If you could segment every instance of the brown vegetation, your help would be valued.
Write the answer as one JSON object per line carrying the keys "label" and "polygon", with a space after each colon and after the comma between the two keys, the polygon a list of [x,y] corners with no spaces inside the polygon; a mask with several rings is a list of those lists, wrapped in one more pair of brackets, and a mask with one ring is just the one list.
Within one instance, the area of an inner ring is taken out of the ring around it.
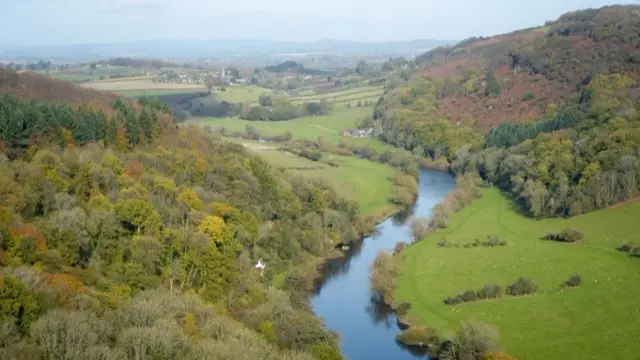
{"label": "brown vegetation", "polygon": [[13,70],[0,67],[0,93],[10,93],[20,98],[47,101],[61,102],[76,105],[88,104],[93,107],[110,108],[116,100],[120,98],[118,95],[81,87],[68,82],[53,79],[31,72],[17,72]]}

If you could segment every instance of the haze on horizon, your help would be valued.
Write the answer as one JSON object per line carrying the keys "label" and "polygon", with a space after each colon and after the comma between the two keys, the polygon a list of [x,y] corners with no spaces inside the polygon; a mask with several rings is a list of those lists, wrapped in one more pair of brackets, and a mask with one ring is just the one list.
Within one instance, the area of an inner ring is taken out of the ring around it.
{"label": "haze on horizon", "polygon": [[[41,45],[83,43],[108,43],[147,40],[188,40],[240,39],[299,41],[314,41],[326,39],[374,41],[393,41],[421,39],[459,40],[473,36],[487,36],[539,25],[569,11],[615,4],[617,1],[591,0],[541,0],[534,2],[519,2],[504,0],[449,0],[445,1],[425,0],[333,0],[311,1],[273,0],[272,1],[238,0],[221,2],[202,0],[22,0],[3,4],[2,19],[5,31],[0,32],[0,45]],[[627,3],[639,3],[640,0],[627,0]]]}

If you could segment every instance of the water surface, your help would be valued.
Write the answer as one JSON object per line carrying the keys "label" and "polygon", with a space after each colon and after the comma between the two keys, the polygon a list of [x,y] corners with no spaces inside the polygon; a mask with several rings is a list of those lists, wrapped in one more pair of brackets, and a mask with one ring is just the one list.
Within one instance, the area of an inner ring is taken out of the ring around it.
{"label": "water surface", "polygon": [[454,179],[448,173],[432,170],[420,170],[420,176],[418,198],[415,205],[406,213],[397,215],[378,225],[376,234],[367,238],[361,243],[350,250],[346,257],[328,262],[324,270],[324,279],[319,283],[315,294],[312,298],[312,306],[317,316],[323,318],[328,328],[339,333],[341,338],[341,349],[345,357],[350,360],[393,359],[414,359],[425,355],[412,353],[395,342],[395,336],[401,331],[396,324],[395,315],[387,308],[372,301],[369,289],[369,269],[380,249],[392,249],[399,240],[407,242],[411,239],[408,220],[413,215],[422,217],[430,215],[432,209],[455,185]]}

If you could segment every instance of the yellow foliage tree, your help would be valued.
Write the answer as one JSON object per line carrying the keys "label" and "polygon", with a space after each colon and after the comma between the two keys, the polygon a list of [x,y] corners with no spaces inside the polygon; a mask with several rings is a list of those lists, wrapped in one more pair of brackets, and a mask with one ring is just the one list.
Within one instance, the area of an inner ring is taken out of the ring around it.
{"label": "yellow foliage tree", "polygon": [[230,234],[229,233],[228,228],[224,222],[223,219],[217,216],[207,216],[200,224],[197,230],[207,235],[216,245],[220,245],[224,244]]}
{"label": "yellow foliage tree", "polygon": [[194,210],[202,210],[204,206],[203,202],[193,190],[189,188],[185,188],[180,194],[177,198],[178,201],[187,207]]}

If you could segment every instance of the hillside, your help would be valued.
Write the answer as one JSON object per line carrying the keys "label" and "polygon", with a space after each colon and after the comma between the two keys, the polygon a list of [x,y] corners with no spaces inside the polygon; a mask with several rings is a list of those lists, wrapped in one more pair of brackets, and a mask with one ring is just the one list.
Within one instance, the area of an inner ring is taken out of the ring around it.
{"label": "hillside", "polygon": [[640,89],[640,6],[613,6],[569,13],[544,26],[489,38],[472,38],[450,48],[440,48],[417,57],[411,78],[405,83],[393,78],[387,84],[386,94],[376,107],[374,116],[383,129],[382,139],[419,155],[448,161],[456,174],[475,170],[485,181],[513,193],[513,199],[532,217],[573,216],[631,199],[640,193]]}
{"label": "hillside", "polygon": [[0,93],[10,93],[20,98],[45,101],[62,102],[75,105],[86,104],[95,104],[102,107],[111,107],[116,100],[120,98],[118,95],[111,93],[98,91],[91,89],[81,87],[68,82],[57,80],[31,72],[17,72],[13,70],[0,67]]}
{"label": "hillside", "polygon": [[[464,122],[470,115],[477,127],[485,130],[502,122],[521,122],[535,119],[546,112],[550,105],[558,105],[578,94],[579,90],[598,74],[620,73],[629,75],[637,83],[640,71],[640,6],[613,6],[570,12],[543,26],[492,37],[471,38],[451,47],[441,47],[419,56],[415,61],[418,69],[414,72],[413,82],[429,77],[438,83],[436,112],[442,118],[446,118],[454,124]],[[633,96],[637,98],[640,94],[636,86]]]}
{"label": "hillside", "polygon": [[[0,358],[5,359],[161,359],[237,358],[238,352],[248,358],[273,359],[340,359],[337,338],[310,312],[308,297],[317,264],[336,253],[335,244],[356,241],[371,228],[354,201],[343,198],[328,185],[281,172],[237,145],[233,145],[188,126],[177,129],[159,104],[150,101],[124,102],[119,97],[26,73],[3,71],[0,98],[0,296],[1,339]],[[267,264],[263,272],[253,265],[260,259]]]}

